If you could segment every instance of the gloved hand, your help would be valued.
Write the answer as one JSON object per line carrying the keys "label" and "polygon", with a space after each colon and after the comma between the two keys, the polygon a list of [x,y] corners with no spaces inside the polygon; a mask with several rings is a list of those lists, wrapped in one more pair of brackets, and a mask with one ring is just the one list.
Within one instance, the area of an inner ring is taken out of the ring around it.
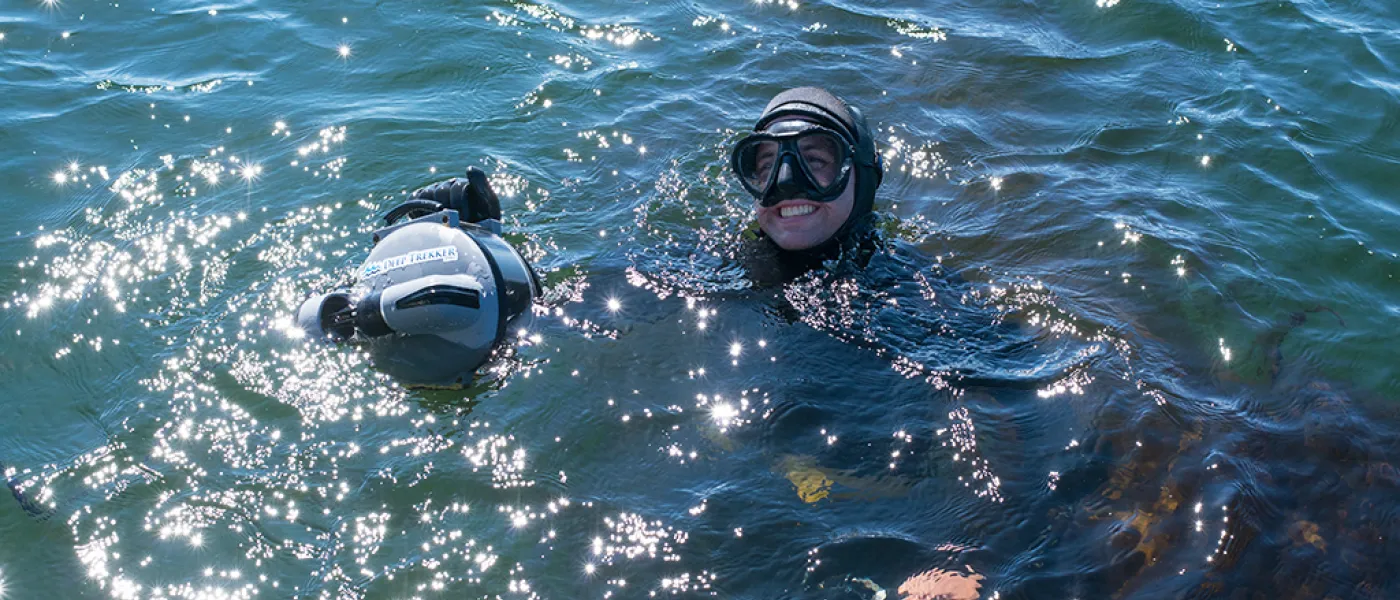
{"label": "gloved hand", "polygon": [[410,198],[437,202],[445,208],[457,210],[465,221],[475,223],[488,219],[501,220],[501,210],[498,197],[491,187],[485,173],[476,167],[468,167],[465,178],[456,177],[424,187],[414,191]]}

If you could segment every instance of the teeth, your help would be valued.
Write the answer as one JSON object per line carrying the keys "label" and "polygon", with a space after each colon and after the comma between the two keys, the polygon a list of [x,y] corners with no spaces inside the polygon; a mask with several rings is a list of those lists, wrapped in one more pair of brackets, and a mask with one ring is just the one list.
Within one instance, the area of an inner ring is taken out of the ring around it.
{"label": "teeth", "polygon": [[780,214],[784,218],[804,215],[812,213],[815,209],[812,205],[798,205],[796,206],[786,206],[781,209]]}

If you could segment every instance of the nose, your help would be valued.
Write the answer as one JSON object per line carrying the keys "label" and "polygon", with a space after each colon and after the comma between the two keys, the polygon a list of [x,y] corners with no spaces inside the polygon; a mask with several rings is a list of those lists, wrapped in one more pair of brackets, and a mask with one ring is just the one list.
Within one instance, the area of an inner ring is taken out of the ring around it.
{"label": "nose", "polygon": [[786,183],[790,183],[793,178],[793,170],[789,161],[783,160],[780,166],[777,178],[776,183],[780,185]]}

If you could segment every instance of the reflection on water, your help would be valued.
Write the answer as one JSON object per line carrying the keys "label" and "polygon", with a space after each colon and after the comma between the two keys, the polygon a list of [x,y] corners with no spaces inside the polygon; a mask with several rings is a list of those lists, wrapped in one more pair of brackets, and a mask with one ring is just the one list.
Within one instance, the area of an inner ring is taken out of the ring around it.
{"label": "reflection on water", "polygon": [[[1239,591],[1289,598],[1392,597],[1396,493],[1393,368],[1373,333],[1393,330],[1394,239],[1380,226],[1392,212],[1375,177],[1392,154],[1393,103],[1384,102],[1394,55],[1366,6],[1195,7],[1104,1],[1028,15],[1019,4],[915,10],[792,2],[614,7],[513,1],[485,7],[282,7],[261,2],[170,12],[157,6],[48,4],[0,9],[0,74],[16,107],[2,115],[5,241],[0,240],[6,410],[0,453],[9,495],[0,510],[0,550],[0,597],[227,598],[547,597],[1080,598],[1219,597]],[[364,255],[377,213],[415,187],[469,165],[484,165],[506,204],[508,233],[549,283],[533,329],[520,331],[468,391],[408,391],[372,368],[363,352],[305,341],[291,323],[300,300],[345,278]],[[889,174],[879,198],[887,247],[859,266],[838,261],[786,282],[753,277],[737,251],[751,226],[746,198],[726,172],[727,150],[769,94],[797,82],[838,86],[871,114]],[[1337,48],[1324,75],[1300,47]]]}

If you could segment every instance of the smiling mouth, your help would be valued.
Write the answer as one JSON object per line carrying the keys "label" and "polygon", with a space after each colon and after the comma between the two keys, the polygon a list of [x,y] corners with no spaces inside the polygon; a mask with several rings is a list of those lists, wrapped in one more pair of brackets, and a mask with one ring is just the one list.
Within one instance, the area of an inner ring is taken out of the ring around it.
{"label": "smiling mouth", "polygon": [[788,206],[781,207],[780,212],[780,217],[785,218],[807,215],[815,211],[815,206],[808,204],[800,204],[802,205]]}

